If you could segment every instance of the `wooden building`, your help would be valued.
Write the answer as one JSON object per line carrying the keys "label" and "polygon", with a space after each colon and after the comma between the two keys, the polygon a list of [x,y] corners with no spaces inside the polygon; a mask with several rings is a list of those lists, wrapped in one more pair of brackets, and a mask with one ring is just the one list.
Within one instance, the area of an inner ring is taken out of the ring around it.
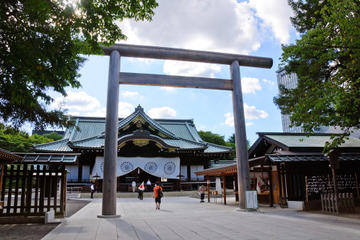
{"label": "wooden building", "polygon": [[[294,133],[264,133],[258,133],[259,137],[248,151],[251,183],[251,189],[257,191],[259,203],[263,203],[271,205],[276,204],[293,208],[304,209],[317,209],[321,208],[320,199],[320,195],[324,193],[330,193],[334,191],[334,184],[331,169],[329,166],[329,158],[322,153],[325,142],[330,140],[330,134],[312,134],[308,137],[306,134]],[[335,172],[336,185],[339,193],[352,193],[355,199],[360,199],[359,189],[360,161],[360,139],[350,138],[338,148],[339,153],[338,162]],[[210,177],[219,176],[236,179],[237,169],[235,163],[230,165],[217,168],[212,168],[197,172],[198,175]],[[227,187],[231,187],[232,181],[227,181]]]}
{"label": "wooden building", "polygon": [[[210,160],[223,159],[229,158],[231,154],[231,148],[204,142],[197,133],[193,120],[165,119],[151,119],[139,105],[132,114],[125,118],[119,119],[118,128],[118,159],[117,170],[119,191],[127,191],[132,181],[140,182],[149,180],[153,183],[160,179],[167,181],[164,186],[170,190],[178,188],[180,184],[191,183],[195,181],[202,181],[203,177],[197,177],[194,172],[210,167]],[[90,181],[103,178],[105,123],[105,118],[85,117],[73,117],[74,125],[66,130],[62,139],[57,141],[34,146],[39,158],[45,153],[49,156],[53,153],[63,154],[76,153],[80,154],[76,159],[76,163],[72,165],[70,163],[66,165],[68,172],[68,184],[88,184]],[[29,156],[24,155],[26,161],[30,157],[37,158],[36,153]],[[52,161],[50,156],[48,162]]]}
{"label": "wooden building", "polygon": [[[0,193],[2,192],[3,188],[3,178],[6,168],[7,164],[9,164],[15,161],[21,161],[22,159],[22,157],[12,153],[6,150],[0,148]],[[3,200],[4,199],[0,199],[0,209],[2,209],[3,205],[4,205]]]}

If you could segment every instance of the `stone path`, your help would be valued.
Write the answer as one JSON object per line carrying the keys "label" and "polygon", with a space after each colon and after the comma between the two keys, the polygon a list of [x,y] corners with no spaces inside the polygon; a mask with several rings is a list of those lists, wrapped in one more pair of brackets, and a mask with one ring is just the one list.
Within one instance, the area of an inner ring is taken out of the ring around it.
{"label": "stone path", "polygon": [[200,204],[197,199],[185,197],[169,197],[163,199],[162,209],[156,212],[153,198],[146,198],[142,201],[130,198],[118,199],[118,213],[122,216],[117,219],[101,219],[96,217],[101,211],[101,199],[96,199],[71,217],[66,220],[42,239],[49,240],[66,239],[64,240],[87,239],[167,239],[284,239],[302,239],[339,239],[356,240],[360,239],[360,221],[356,219],[349,219],[338,217],[304,213],[288,210],[265,208],[258,212],[244,212],[236,211],[235,207],[209,203]]}

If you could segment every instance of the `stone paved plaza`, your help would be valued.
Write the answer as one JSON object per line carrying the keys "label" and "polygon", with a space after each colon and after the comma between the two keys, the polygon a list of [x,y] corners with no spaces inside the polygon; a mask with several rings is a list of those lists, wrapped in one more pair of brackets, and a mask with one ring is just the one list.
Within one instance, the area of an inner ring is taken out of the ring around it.
{"label": "stone paved plaza", "polygon": [[256,239],[337,239],[356,240],[360,239],[360,220],[316,214],[306,213],[285,209],[262,208],[257,212],[238,212],[234,206],[226,206],[219,204],[199,203],[197,199],[186,197],[168,197],[163,199],[161,211],[156,211],[154,202],[152,198],[146,198],[142,201],[131,198],[118,199],[118,213],[122,217],[115,219],[101,219],[96,216],[101,213],[101,199],[95,199],[74,215],[66,220],[42,239],[49,240],[63,239],[67,240],[80,239],[122,239],[126,240],[137,239]]}

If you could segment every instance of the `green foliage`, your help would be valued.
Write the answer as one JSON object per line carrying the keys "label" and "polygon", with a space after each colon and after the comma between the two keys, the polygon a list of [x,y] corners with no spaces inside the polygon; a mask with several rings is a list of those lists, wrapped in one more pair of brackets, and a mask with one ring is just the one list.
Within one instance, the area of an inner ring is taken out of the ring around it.
{"label": "green foliage", "polygon": [[351,131],[360,128],[360,9],[358,0],[345,0],[341,1],[333,0],[318,1],[312,0],[304,1],[290,0],[289,2],[296,14],[292,21],[297,30],[302,34],[299,40],[288,46],[283,46],[283,53],[281,58],[282,64],[287,73],[296,73],[298,77],[298,87],[294,89],[286,89],[281,86],[279,96],[274,98],[274,102],[279,106],[283,114],[291,114],[292,125],[303,127],[306,132],[312,132],[320,126],[338,126],[345,132],[340,136],[334,136],[331,143],[327,143],[324,150],[327,151],[340,145]]}
{"label": "green foliage", "polygon": [[33,149],[33,145],[38,144],[50,142],[56,140],[63,138],[59,134],[55,133],[51,133],[43,135],[34,134],[30,137],[25,131],[20,131],[11,127],[0,124],[0,148],[2,148],[12,152],[31,152]]}
{"label": "green foliage", "polygon": [[49,90],[66,95],[65,88],[69,87],[76,88],[80,87],[80,83],[77,79],[78,75],[77,71],[85,59],[80,54],[101,53],[101,45],[108,46],[126,37],[116,23],[126,18],[131,18],[137,20],[152,20],[153,10],[157,5],[156,0],[122,0],[114,1],[92,0],[67,1],[62,0],[22,0],[18,1],[3,1],[0,6],[0,118],[5,122],[10,122],[15,128],[19,127],[26,121],[34,123],[37,128],[43,128],[47,125],[58,125],[65,126],[69,124],[63,110],[49,110],[47,106],[54,100],[48,94]]}
{"label": "green foliage", "polygon": [[[235,152],[235,134],[233,133],[228,139],[227,143],[226,141],[227,146],[232,146]],[[248,150],[250,147],[250,143],[248,139],[247,141],[247,146]]]}
{"label": "green foliage", "polygon": [[209,131],[199,131],[198,133],[203,140],[207,142],[225,146],[226,144],[224,138],[224,136],[220,136],[219,134],[213,133]]}

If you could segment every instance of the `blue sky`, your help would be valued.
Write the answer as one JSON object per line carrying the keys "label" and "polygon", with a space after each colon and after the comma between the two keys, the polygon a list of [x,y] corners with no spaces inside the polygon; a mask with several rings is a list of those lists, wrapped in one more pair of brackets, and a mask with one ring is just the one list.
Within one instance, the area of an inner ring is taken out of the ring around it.
{"label": "blue sky", "polygon": [[[273,97],[278,94],[276,79],[276,73],[281,53],[281,44],[289,44],[296,36],[289,20],[291,12],[286,0],[252,0],[246,1],[224,0],[220,1],[210,0],[198,0],[188,1],[184,0],[170,1],[160,0],[152,22],[135,22],[127,20],[119,24],[128,38],[127,40],[120,43],[161,46],[254,55],[274,58],[274,66],[270,69],[265,69],[241,67],[241,72],[246,121],[247,137],[252,144],[257,138],[256,132],[265,131],[282,131],[280,112],[273,102]],[[120,85],[120,97],[119,116],[124,117],[131,113],[139,103],[152,118],[168,118],[193,119],[198,129],[209,131],[223,135],[227,138],[234,132],[232,110],[232,100],[230,91],[207,90]],[[69,114],[75,115],[98,116],[105,116],[109,58],[105,56],[86,56],[87,60],[80,70],[80,81],[83,86],[79,89],[68,89],[68,96],[65,98],[55,94],[52,106],[67,109]],[[225,78],[229,78],[229,66],[223,65],[204,64],[183,62],[121,58],[121,71],[141,73],[150,73]]]}

